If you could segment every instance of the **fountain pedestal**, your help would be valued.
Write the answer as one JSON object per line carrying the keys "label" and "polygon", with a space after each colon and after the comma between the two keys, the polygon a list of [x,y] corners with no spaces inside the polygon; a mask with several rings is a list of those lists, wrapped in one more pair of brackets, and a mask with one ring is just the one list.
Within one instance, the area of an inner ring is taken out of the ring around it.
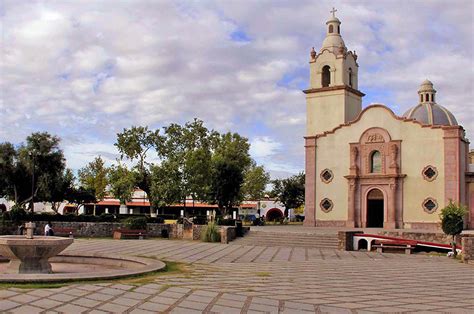
{"label": "fountain pedestal", "polygon": [[51,266],[48,260],[50,258],[57,255],[71,244],[73,243],[74,239],[69,238],[53,237],[39,236],[32,239],[28,239],[22,236],[0,236],[0,255],[1,255],[11,260],[8,266],[7,273],[51,273]]}
{"label": "fountain pedestal", "polygon": [[48,236],[43,236],[33,237],[31,230],[35,228],[34,223],[26,224],[27,236],[0,236],[0,255],[9,259],[11,259],[7,269],[7,273],[52,273],[51,266],[48,260],[50,258],[57,255],[71,244],[73,243],[74,239]]}

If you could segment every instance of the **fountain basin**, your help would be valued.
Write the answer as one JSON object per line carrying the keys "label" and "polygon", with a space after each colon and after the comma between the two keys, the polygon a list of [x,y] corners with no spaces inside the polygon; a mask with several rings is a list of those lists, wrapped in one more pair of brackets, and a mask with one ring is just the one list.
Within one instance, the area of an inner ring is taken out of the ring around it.
{"label": "fountain basin", "polygon": [[69,246],[74,240],[70,238],[55,237],[49,236],[37,236],[31,239],[26,238],[20,235],[16,236],[10,235],[8,236],[0,236],[0,255],[5,257],[11,260],[5,273],[16,274],[37,274],[52,273],[52,268],[48,258],[50,258],[57,255]]}
{"label": "fountain basin", "polygon": [[[140,275],[165,269],[166,264],[158,260],[154,259],[140,257],[111,255],[95,253],[75,252],[66,252],[49,259],[52,265],[53,273],[47,274],[13,274],[1,273],[2,268],[1,257],[0,260],[0,283],[34,283],[69,282],[89,280],[108,280]],[[6,258],[2,261],[6,262]]]}

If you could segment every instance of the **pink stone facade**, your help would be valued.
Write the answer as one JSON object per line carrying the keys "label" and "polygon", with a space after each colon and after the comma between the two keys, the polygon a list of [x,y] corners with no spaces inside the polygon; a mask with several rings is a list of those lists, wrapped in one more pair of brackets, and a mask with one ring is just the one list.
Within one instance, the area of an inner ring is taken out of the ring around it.
{"label": "pink stone facade", "polygon": [[[388,131],[379,127],[367,129],[361,136],[359,141],[354,143],[347,143],[350,147],[350,156],[345,177],[348,185],[347,204],[347,220],[325,220],[317,217],[318,207],[321,200],[316,198],[317,181],[321,175],[316,173],[317,163],[316,148],[318,144],[318,136],[306,137],[306,182],[305,225],[320,227],[368,227],[368,196],[371,191],[375,190],[383,196],[383,229],[406,228],[404,217],[404,210],[403,205],[404,193],[416,193],[416,191],[404,191],[404,177],[413,176],[423,177],[421,173],[403,173],[401,162],[403,139],[392,139]],[[444,157],[444,186],[446,203],[450,201],[467,205],[469,209],[466,227],[474,229],[474,189],[469,189],[468,184],[474,184],[474,175],[468,173],[468,142],[464,137],[464,130],[458,126],[442,127],[443,131],[444,152],[440,152]],[[439,222],[410,221],[408,227],[414,229],[440,229]],[[380,152],[381,158],[381,169],[375,172],[371,170],[371,157],[374,151]],[[439,202],[438,207],[442,208],[445,204]],[[422,204],[414,204],[413,207],[419,208]]]}

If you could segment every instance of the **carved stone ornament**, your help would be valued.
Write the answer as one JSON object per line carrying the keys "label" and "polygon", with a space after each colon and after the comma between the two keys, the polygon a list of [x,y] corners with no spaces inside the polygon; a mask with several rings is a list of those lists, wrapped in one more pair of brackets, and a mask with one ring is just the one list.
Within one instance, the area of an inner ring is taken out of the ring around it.
{"label": "carved stone ornament", "polygon": [[367,137],[366,143],[381,143],[385,142],[384,138],[381,134],[377,133],[372,133],[374,134],[369,134]]}
{"label": "carved stone ornament", "polygon": [[390,152],[391,162],[390,167],[395,168],[397,167],[398,148],[398,146],[397,145],[393,143],[393,144],[390,145]]}
{"label": "carved stone ornament", "polygon": [[356,166],[358,154],[358,148],[356,146],[352,146],[351,149],[351,162],[352,166]]}

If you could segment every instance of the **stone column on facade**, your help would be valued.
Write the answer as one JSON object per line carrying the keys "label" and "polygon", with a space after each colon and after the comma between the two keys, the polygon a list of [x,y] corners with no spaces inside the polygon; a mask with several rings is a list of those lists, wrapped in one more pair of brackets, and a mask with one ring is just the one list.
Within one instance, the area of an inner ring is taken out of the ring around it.
{"label": "stone column on facade", "polygon": [[330,70],[330,78],[331,80],[329,85],[330,87],[335,86],[337,85],[335,80],[336,78],[336,69],[331,67]]}
{"label": "stone column on facade", "polygon": [[346,227],[355,227],[355,207],[356,187],[356,180],[355,178],[351,178],[348,182],[349,186],[348,203],[348,215],[346,223]]}
{"label": "stone column on facade", "polygon": [[397,227],[396,224],[396,210],[397,182],[395,181],[390,183],[387,208],[387,220],[384,224],[384,228],[390,229],[394,229]]}
{"label": "stone column on facade", "polygon": [[399,170],[398,163],[398,147],[396,143],[391,143],[389,147],[390,165],[389,164],[390,173],[393,174],[398,174]]}
{"label": "stone column on facade", "polygon": [[315,206],[316,202],[315,198],[316,198],[315,192],[316,186],[316,137],[306,137],[305,140],[305,215],[304,226],[316,226],[316,208]]}
{"label": "stone column on facade", "polygon": [[450,200],[457,203],[461,202],[460,187],[463,181],[460,175],[460,149],[461,133],[461,129],[457,128],[450,128],[444,130],[444,155],[445,177],[445,199],[446,205]]}

